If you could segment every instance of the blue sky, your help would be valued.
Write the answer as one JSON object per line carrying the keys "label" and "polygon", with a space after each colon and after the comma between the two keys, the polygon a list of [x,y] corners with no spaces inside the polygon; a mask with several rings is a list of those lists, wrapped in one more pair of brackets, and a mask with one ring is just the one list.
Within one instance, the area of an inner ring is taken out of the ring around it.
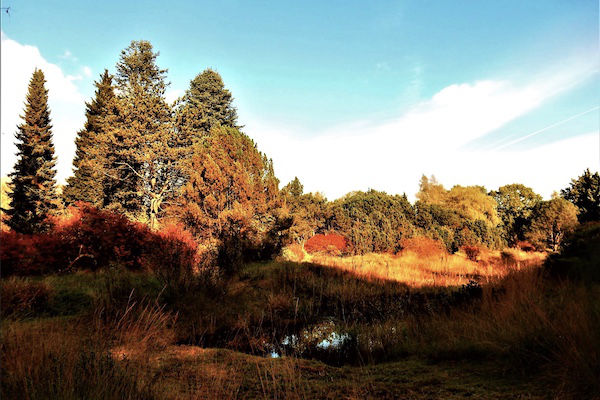
{"label": "blue sky", "polygon": [[[481,183],[491,187],[521,179],[545,195],[564,186],[584,166],[597,170],[599,161],[597,141],[599,116],[598,49],[598,1],[411,1],[389,2],[338,1],[290,2],[227,1],[215,2],[103,2],[65,1],[30,2],[5,0],[2,5],[11,7],[10,16],[2,15],[3,39],[35,47],[46,64],[57,66],[74,94],[87,99],[93,92],[92,82],[105,67],[113,71],[120,52],[133,39],[149,39],[160,53],[159,66],[169,69],[170,98],[182,92],[195,75],[209,66],[218,70],[235,96],[241,122],[263,150],[274,159],[276,171],[284,182],[298,175],[309,190],[324,191],[331,199],[353,189],[374,188],[413,195],[420,173],[435,173],[445,185]],[[68,175],[73,133],[66,132],[82,122],[82,107],[57,104],[54,119],[66,146],[58,148],[60,175]],[[472,172],[476,163],[486,159],[500,160],[533,158],[540,166],[524,176],[516,169],[500,173],[499,168]],[[561,161],[570,165],[555,173],[547,168],[555,152],[570,146],[584,146],[584,156]],[[11,68],[30,68],[23,56],[2,70],[3,84]],[[3,90],[2,106],[23,94]],[[539,130],[543,131],[508,146],[500,146]],[[12,128],[2,123],[3,143]],[[3,59],[12,58],[3,48]],[[591,111],[576,118],[568,119],[587,110]]]}

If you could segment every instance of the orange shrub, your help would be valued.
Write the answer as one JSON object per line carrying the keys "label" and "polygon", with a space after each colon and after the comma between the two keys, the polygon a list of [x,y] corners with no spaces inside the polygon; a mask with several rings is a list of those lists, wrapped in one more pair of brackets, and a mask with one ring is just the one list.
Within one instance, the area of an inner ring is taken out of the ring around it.
{"label": "orange shrub", "polygon": [[462,248],[466,255],[469,260],[473,261],[477,261],[478,257],[481,253],[481,249],[477,246],[464,245]]}
{"label": "orange shrub", "polygon": [[307,240],[304,246],[305,250],[309,253],[325,253],[333,255],[339,255],[344,253],[347,251],[348,245],[346,238],[339,234],[335,233],[327,233],[325,234],[317,234]]}
{"label": "orange shrub", "polygon": [[131,221],[123,215],[101,210],[85,204],[79,204],[79,209],[71,209],[68,217],[57,218],[53,220],[53,230],[47,233],[32,235],[23,235],[12,231],[0,233],[0,258],[3,276],[40,274],[86,268],[100,268],[115,264],[134,270],[143,268],[152,270],[162,277],[177,280],[192,271],[197,262],[197,246],[191,234],[179,226],[167,226],[163,231],[153,232],[144,225]]}
{"label": "orange shrub", "polygon": [[446,248],[443,243],[437,240],[431,238],[420,236],[409,238],[402,238],[401,243],[403,250],[412,252],[416,254],[421,257],[425,257],[436,256],[447,254]]}
{"label": "orange shrub", "polygon": [[171,285],[188,282],[193,272],[195,271],[199,261],[197,249],[198,245],[190,232],[185,230],[181,224],[176,224],[166,226],[158,232],[148,235],[147,244],[150,247],[145,249],[144,263],[144,267],[155,272],[159,279]]}
{"label": "orange shrub", "polygon": [[522,251],[529,252],[533,252],[536,250],[534,246],[529,242],[525,241],[520,241],[518,242],[517,243],[517,248],[521,249]]}

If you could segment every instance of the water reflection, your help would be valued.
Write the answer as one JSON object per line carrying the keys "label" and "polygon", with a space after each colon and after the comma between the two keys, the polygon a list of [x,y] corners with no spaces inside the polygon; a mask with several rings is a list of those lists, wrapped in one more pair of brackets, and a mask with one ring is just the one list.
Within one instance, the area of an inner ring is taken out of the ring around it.
{"label": "water reflection", "polygon": [[270,344],[266,346],[269,356],[273,358],[277,358],[283,355],[292,355],[298,357],[318,359],[322,361],[334,364],[342,364],[353,360],[357,355],[356,337],[350,333],[340,331],[333,320],[326,320],[320,323],[304,329],[297,334],[286,335],[279,343]]}

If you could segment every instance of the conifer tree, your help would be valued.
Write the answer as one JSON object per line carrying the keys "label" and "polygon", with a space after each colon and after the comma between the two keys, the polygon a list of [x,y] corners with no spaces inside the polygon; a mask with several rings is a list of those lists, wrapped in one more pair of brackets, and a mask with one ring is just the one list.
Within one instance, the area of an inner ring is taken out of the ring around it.
{"label": "conifer tree", "polygon": [[11,180],[9,187],[9,209],[5,210],[8,217],[6,222],[9,227],[18,232],[29,234],[41,232],[49,228],[46,220],[49,213],[56,209],[58,204],[58,197],[56,191],[54,145],[53,147],[50,113],[48,106],[48,92],[45,88],[45,77],[41,70],[35,69],[29,84],[22,124],[18,126],[18,130],[15,135],[17,141],[18,157],[14,170],[9,176]]}
{"label": "conifer tree", "polygon": [[159,68],[156,64],[157,55],[148,41],[134,41],[122,53],[116,68],[116,96],[108,105],[107,115],[103,120],[103,128],[105,132],[97,149],[98,156],[104,160],[102,172],[105,176],[103,205],[137,217],[144,216],[152,226],[156,225],[162,202],[171,195],[180,179],[180,175],[177,165],[179,160],[174,132],[171,121],[171,110],[164,97],[166,88],[168,84],[165,80],[166,70]]}
{"label": "conifer tree", "polygon": [[207,69],[191,80],[189,88],[179,102],[176,114],[176,126],[182,139],[189,145],[197,138],[208,135],[214,127],[219,126],[235,128],[240,128],[237,124],[237,112],[233,104],[233,98],[231,93],[225,86],[219,73],[211,69]]}
{"label": "conifer tree", "polygon": [[103,197],[103,176],[100,169],[103,161],[93,150],[101,140],[106,131],[103,129],[104,121],[109,111],[109,105],[113,103],[115,97],[112,82],[112,77],[106,69],[95,84],[96,88],[95,97],[92,101],[86,104],[86,121],[83,129],[79,131],[76,140],[76,155],[73,161],[74,175],[68,178],[66,187],[63,193],[63,200],[66,205],[79,201],[88,202],[98,206],[102,205]]}

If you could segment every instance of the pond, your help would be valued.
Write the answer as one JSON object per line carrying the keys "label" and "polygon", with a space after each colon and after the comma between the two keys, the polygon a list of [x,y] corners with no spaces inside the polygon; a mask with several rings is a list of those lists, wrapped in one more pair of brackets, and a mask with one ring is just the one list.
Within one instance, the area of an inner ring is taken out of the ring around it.
{"label": "pond", "polygon": [[317,359],[332,365],[341,365],[358,361],[359,355],[356,336],[349,332],[344,332],[340,331],[335,323],[331,318],[305,329],[297,333],[288,335],[279,341],[265,344],[268,356],[276,358],[286,355],[305,358]]}

